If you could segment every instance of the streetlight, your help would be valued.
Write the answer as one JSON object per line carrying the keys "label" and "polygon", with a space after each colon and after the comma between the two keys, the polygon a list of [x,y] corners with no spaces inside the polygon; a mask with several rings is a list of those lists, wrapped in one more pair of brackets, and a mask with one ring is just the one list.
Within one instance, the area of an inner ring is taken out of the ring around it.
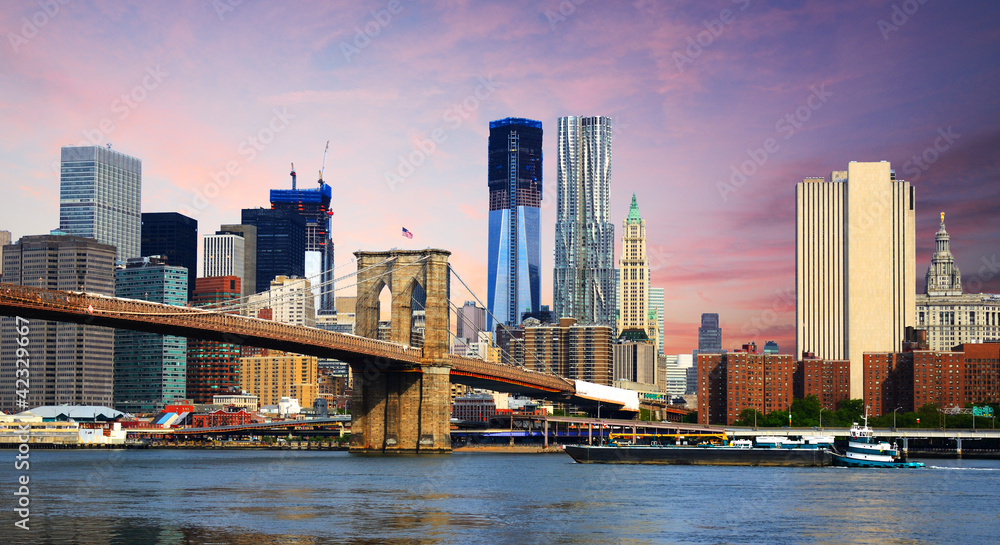
{"label": "streetlight", "polygon": [[823,408],[824,407],[820,406],[819,411],[819,427],[822,431],[822,416]]}
{"label": "streetlight", "polygon": [[897,408],[893,410],[894,417],[893,422],[893,431],[896,431],[896,421],[897,411],[903,408],[901,407],[897,407]]}

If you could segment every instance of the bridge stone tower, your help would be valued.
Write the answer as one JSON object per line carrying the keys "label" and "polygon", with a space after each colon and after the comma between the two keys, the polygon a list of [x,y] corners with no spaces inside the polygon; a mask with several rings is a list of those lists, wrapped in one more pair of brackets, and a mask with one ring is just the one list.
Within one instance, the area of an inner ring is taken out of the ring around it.
{"label": "bridge stone tower", "polygon": [[434,453],[451,451],[449,424],[450,378],[449,342],[448,259],[450,252],[436,248],[418,251],[396,250],[380,252],[355,252],[358,268],[355,331],[358,336],[378,339],[379,295],[386,285],[392,295],[390,341],[405,345],[410,344],[413,291],[419,284],[426,295],[426,325],[420,364],[405,366],[396,361],[371,358],[351,363],[354,380],[351,450],[358,452]]}

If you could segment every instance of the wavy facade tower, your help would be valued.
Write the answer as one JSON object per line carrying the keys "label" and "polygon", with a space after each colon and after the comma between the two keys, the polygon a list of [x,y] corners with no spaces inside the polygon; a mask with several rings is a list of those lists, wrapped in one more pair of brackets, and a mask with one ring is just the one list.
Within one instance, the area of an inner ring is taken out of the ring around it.
{"label": "wavy facade tower", "polygon": [[829,181],[822,178],[807,178],[796,186],[796,357],[810,351],[818,358],[828,360],[850,360],[850,398],[861,398],[863,393],[863,352],[901,352],[907,328],[915,325],[915,250],[914,189],[907,181],[897,180],[888,162],[852,162],[846,171],[833,172]]}
{"label": "wavy facade tower", "polygon": [[489,223],[487,327],[491,332],[495,326],[494,319],[510,326],[518,325],[524,312],[538,313],[540,303],[540,207],[542,196],[542,122],[519,118],[506,118],[491,122],[488,150]]}
{"label": "wavy facade tower", "polygon": [[558,119],[557,173],[558,193],[556,229],[553,305],[556,318],[572,317],[585,324],[603,324],[616,327],[616,273],[614,265],[614,227],[610,220],[610,196],[612,121],[608,116],[585,117],[569,116]]}

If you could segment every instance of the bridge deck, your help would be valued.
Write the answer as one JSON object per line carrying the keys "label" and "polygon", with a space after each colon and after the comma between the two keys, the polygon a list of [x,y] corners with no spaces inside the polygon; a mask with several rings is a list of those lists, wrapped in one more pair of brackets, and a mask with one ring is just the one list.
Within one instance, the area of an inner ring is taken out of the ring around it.
{"label": "bridge deck", "polygon": [[[52,290],[0,283],[0,315],[69,322],[125,329],[282,350],[294,353],[339,359],[346,362],[373,365],[376,369],[401,368],[419,371],[423,353],[421,349],[358,336],[208,310],[91,294]],[[483,386],[490,389],[550,398],[566,397],[575,391],[574,383],[560,377],[531,371],[523,368],[450,355],[452,381],[457,383]]]}

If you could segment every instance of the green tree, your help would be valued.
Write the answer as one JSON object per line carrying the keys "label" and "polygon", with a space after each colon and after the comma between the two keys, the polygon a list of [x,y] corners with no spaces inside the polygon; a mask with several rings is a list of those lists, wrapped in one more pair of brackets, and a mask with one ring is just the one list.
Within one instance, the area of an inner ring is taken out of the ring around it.
{"label": "green tree", "polygon": [[916,414],[916,418],[920,420],[918,427],[925,428],[936,428],[941,426],[942,420],[938,404],[928,403],[919,408]]}
{"label": "green tree", "polygon": [[809,427],[818,426],[819,420],[819,414],[821,406],[818,398],[814,395],[810,395],[805,398],[793,400],[791,407],[792,419],[792,427]]}
{"label": "green tree", "polygon": [[763,424],[760,424],[761,427],[788,427],[788,411],[776,411],[769,413],[765,416]]}
{"label": "green tree", "polygon": [[765,415],[752,408],[748,408],[742,410],[738,419],[734,420],[734,425],[739,426],[761,426],[765,421]]}
{"label": "green tree", "polygon": [[836,424],[839,426],[850,426],[853,422],[862,422],[864,413],[864,401],[861,399],[852,399],[850,400],[844,400],[839,403],[837,411],[835,412]]}

